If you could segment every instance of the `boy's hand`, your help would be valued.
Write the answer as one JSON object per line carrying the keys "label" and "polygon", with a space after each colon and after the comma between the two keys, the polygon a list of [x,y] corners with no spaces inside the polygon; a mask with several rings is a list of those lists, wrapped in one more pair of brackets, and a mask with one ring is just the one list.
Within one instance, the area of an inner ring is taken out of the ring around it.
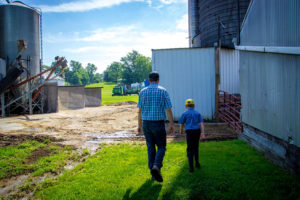
{"label": "boy's hand", "polygon": [[205,135],[206,134],[202,133],[201,132],[200,139],[205,139]]}

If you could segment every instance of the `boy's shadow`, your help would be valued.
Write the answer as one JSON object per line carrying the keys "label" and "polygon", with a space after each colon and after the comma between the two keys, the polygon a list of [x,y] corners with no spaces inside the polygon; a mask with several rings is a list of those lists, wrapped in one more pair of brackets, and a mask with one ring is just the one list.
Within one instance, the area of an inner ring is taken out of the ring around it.
{"label": "boy's shadow", "polygon": [[127,189],[127,190],[123,197],[123,200],[141,200],[141,199],[145,200],[149,199],[154,200],[158,199],[159,194],[162,188],[162,185],[160,184],[154,184],[154,181],[150,180],[147,180],[137,191],[130,196],[129,196],[131,192],[132,188]]}

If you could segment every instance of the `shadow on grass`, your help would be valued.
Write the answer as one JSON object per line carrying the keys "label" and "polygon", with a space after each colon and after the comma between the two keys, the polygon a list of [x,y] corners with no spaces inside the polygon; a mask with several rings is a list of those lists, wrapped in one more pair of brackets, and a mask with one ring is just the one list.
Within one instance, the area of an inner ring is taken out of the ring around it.
{"label": "shadow on grass", "polygon": [[171,177],[170,184],[167,185],[162,195],[162,200],[188,200],[225,199],[231,200],[240,199],[300,199],[300,183],[294,175],[290,175],[285,171],[269,162],[259,153],[250,148],[239,149],[234,143],[231,146],[231,151],[223,150],[224,149],[217,150],[219,148],[216,142],[215,148],[217,153],[211,154],[212,150],[209,152],[201,152],[200,160],[201,166],[200,170],[196,168],[193,173],[188,172],[189,169],[187,159],[175,176]]}
{"label": "shadow on grass", "polygon": [[130,194],[132,189],[131,188],[127,189],[127,190],[124,196],[123,195],[123,200],[142,200],[140,199],[147,200],[157,200],[159,196],[159,194],[162,188],[162,185],[160,184],[155,184],[155,182],[150,180],[147,180],[138,190],[131,195]]}
{"label": "shadow on grass", "polygon": [[162,199],[167,200],[174,200],[179,199],[177,200],[186,199],[209,199],[206,195],[206,191],[207,189],[205,185],[201,184],[202,180],[203,182],[204,173],[202,169],[195,168],[195,170],[192,174],[188,171],[189,167],[187,161],[178,173],[178,175],[171,180],[171,184],[166,190],[162,197]]}

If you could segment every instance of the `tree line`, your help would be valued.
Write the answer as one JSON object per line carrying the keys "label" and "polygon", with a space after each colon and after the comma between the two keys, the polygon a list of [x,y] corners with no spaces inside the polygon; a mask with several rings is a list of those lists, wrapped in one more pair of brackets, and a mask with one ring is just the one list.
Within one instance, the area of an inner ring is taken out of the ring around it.
{"label": "tree line", "polygon": [[[60,74],[59,76],[62,77],[64,76],[66,84],[67,85],[86,85],[94,83],[98,83],[102,81],[102,76],[100,73],[96,73],[97,69],[97,68],[94,64],[88,63],[86,67],[83,67],[81,63],[77,61],[71,60],[69,66],[68,65],[65,69],[64,67],[64,73],[61,73],[59,68],[56,69],[54,73],[57,75]],[[52,62],[51,67],[55,66],[57,62]],[[44,65],[43,68],[47,69],[51,68],[48,66]]]}
{"label": "tree line", "polygon": [[[121,58],[119,62],[114,62],[107,67],[103,74],[97,73],[96,74],[97,68],[94,64],[88,63],[86,67],[83,67],[81,63],[77,61],[71,60],[68,67],[64,68],[64,74],[65,82],[69,85],[86,85],[94,83],[98,83],[102,81],[111,82],[116,82],[120,79],[123,84],[129,84],[137,82],[141,82],[148,77],[151,70],[151,58],[146,57],[137,52],[138,51],[133,50],[133,51],[129,53],[124,57]],[[63,77],[58,68],[55,72],[55,74],[60,74],[60,77]],[[48,69],[51,67],[43,65],[44,69]],[[51,68],[57,63],[52,61]]]}
{"label": "tree line", "polygon": [[110,65],[107,68],[104,72],[103,77],[104,81],[109,82],[116,82],[120,79],[122,83],[127,84],[135,83],[144,81],[148,76],[151,71],[151,58],[143,56],[138,52],[134,50],[133,51],[127,54],[126,56],[121,58],[119,62],[114,62]]}

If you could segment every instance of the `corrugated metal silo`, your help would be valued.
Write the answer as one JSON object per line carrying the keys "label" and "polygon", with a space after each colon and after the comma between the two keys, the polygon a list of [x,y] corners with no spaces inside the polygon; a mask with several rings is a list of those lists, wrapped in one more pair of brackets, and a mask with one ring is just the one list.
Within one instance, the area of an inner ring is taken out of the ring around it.
{"label": "corrugated metal silo", "polygon": [[189,47],[199,47],[201,44],[199,31],[199,13],[198,4],[199,0],[190,0],[188,1],[189,23]]}
{"label": "corrugated metal silo", "polygon": [[24,40],[27,45],[27,50],[22,54],[22,59],[26,60],[30,57],[30,62],[24,61],[24,67],[26,67],[28,62],[30,65],[30,75],[37,75],[40,71],[40,44],[39,15],[38,11],[18,1],[12,3],[3,5],[0,6],[0,58],[6,60],[7,67],[11,64],[16,57],[18,52],[18,40]]}
{"label": "corrugated metal silo", "polygon": [[[239,39],[240,27],[242,23],[250,2],[250,0],[194,0],[189,0],[190,5],[197,7],[199,15],[192,15],[193,12],[189,13],[190,17],[196,16],[200,18],[198,20],[194,19],[195,21],[199,21],[199,32],[201,40],[200,46],[192,46],[195,47],[213,47],[216,43],[217,45],[220,38],[221,42],[221,46],[224,47],[234,48],[233,38]],[[190,41],[194,36],[190,35],[191,36]],[[188,11],[193,11],[192,8]],[[193,5],[197,3],[198,5]]]}

